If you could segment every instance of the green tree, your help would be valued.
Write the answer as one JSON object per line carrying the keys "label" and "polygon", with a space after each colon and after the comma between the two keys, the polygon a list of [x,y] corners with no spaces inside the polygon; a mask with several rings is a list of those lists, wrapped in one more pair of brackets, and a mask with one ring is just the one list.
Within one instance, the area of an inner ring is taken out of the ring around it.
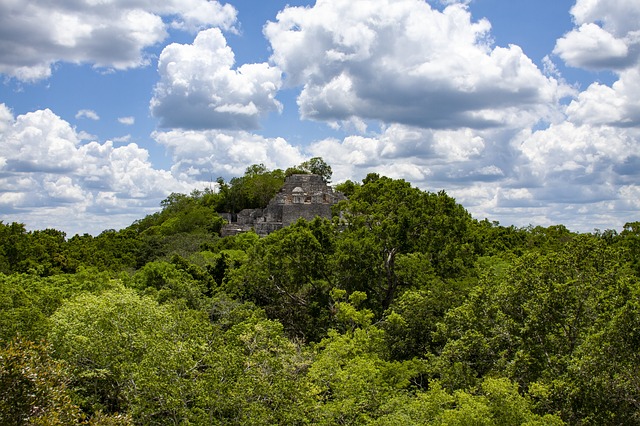
{"label": "green tree", "polygon": [[336,191],[340,192],[348,198],[354,194],[359,184],[350,180],[346,180],[346,181],[335,186]]}
{"label": "green tree", "polygon": [[521,256],[529,247],[527,243],[528,233],[526,229],[509,226],[501,226],[498,221],[490,222],[486,219],[479,221],[473,221],[471,229],[473,234],[474,248],[476,253],[480,256],[488,257],[495,256],[506,258],[517,256]]}
{"label": "green tree", "polygon": [[374,316],[371,311],[360,307],[366,296],[363,292],[353,292],[347,297],[347,291],[335,289],[332,294],[335,299],[335,310],[342,333],[336,329],[330,330],[327,337],[314,347],[316,352],[307,376],[313,394],[317,401],[314,411],[314,423],[323,425],[344,424],[368,424],[383,413],[382,406],[391,399],[405,393],[412,388],[412,379],[420,373],[421,363],[412,361],[401,362],[389,361],[386,349],[384,331],[371,323]]}
{"label": "green tree", "polygon": [[640,332],[637,325],[640,321],[640,302],[637,286],[624,305],[605,317],[600,318],[594,328],[594,332],[588,336],[583,344],[576,350],[568,367],[567,374],[553,381],[548,381],[547,386],[550,393],[551,405],[559,409],[569,423],[591,425],[633,425],[640,424],[640,356],[637,349],[640,344]]}
{"label": "green tree", "polygon": [[0,271],[8,274],[16,272],[34,273],[43,276],[52,275],[58,273],[72,271],[64,254],[65,233],[54,229],[37,230],[28,232],[23,224],[15,223],[6,226],[0,220]]}
{"label": "green tree", "polygon": [[[15,274],[8,276],[1,274],[0,279],[0,343],[7,343],[18,336],[34,340],[38,340],[44,337],[47,331],[47,313],[43,312],[39,303],[40,295],[39,288],[30,288],[28,281],[40,281],[39,277],[33,277]],[[51,304],[57,307],[61,302],[58,297],[57,300],[50,300]]]}
{"label": "green tree", "polygon": [[19,336],[34,341],[38,341],[46,337],[50,324],[49,317],[62,305],[64,301],[82,292],[97,292],[114,286],[109,274],[86,269],[80,268],[76,274],[63,274],[47,277],[41,277],[37,275],[18,274],[6,275],[0,274],[0,344],[5,343]]}
{"label": "green tree", "polygon": [[138,366],[155,344],[168,340],[165,331],[172,319],[166,309],[161,307],[152,299],[136,295],[132,290],[118,289],[108,291],[100,295],[82,294],[64,304],[52,317],[52,329],[49,336],[57,356],[69,363],[71,370],[72,385],[75,391],[81,398],[81,407],[90,413],[101,411],[108,413],[126,412],[131,406],[136,387],[135,377],[138,372]]}
{"label": "green tree", "polygon": [[527,243],[530,248],[536,248],[544,252],[555,251],[560,249],[576,235],[570,231],[563,225],[555,225],[544,228],[540,226],[530,226],[526,229],[528,239]]}
{"label": "green tree", "polygon": [[24,224],[14,222],[10,224],[5,224],[0,220],[0,272],[7,274],[14,272],[22,271],[20,266],[27,258],[27,233]]}
{"label": "green tree", "polygon": [[626,250],[626,256],[637,277],[640,277],[640,222],[631,222],[625,224],[622,231],[616,240],[619,245]]}
{"label": "green tree", "polygon": [[224,287],[227,293],[242,300],[251,301],[264,309],[269,317],[281,321],[288,333],[310,341],[316,340],[326,332],[330,319],[329,290],[331,286],[330,267],[329,262],[333,248],[334,230],[327,220],[317,218],[310,222],[301,219],[293,225],[273,233],[258,241],[249,254],[248,261],[228,274]]}
{"label": "green tree", "polygon": [[425,357],[429,353],[435,354],[440,352],[442,348],[442,343],[434,340],[433,336],[437,331],[437,324],[443,321],[446,313],[451,309],[459,306],[467,295],[469,290],[466,281],[459,282],[452,280],[445,281],[433,275],[424,265],[429,263],[421,259],[426,255],[419,253],[412,253],[408,255],[401,255],[398,259],[398,274],[401,280],[406,283],[409,288],[395,299],[386,313],[381,326],[386,332],[387,343],[394,359],[408,359]]}
{"label": "green tree", "polygon": [[321,176],[324,182],[328,184],[331,180],[332,174],[332,170],[331,166],[326,163],[321,157],[314,157],[300,164],[298,168],[307,172],[308,173],[315,174]]}
{"label": "green tree", "polygon": [[52,331],[49,335],[57,356],[67,362],[70,368],[70,386],[82,407],[89,413],[103,412],[110,415],[117,412],[129,414],[137,424],[154,425],[179,424],[304,424],[310,400],[301,378],[308,362],[301,349],[285,338],[281,324],[268,320],[259,309],[218,297],[210,313],[189,309],[179,302],[160,305],[152,299],[140,296],[128,289],[120,288],[97,295],[83,294],[67,302],[54,314]]}
{"label": "green tree", "polygon": [[221,192],[225,197],[225,211],[235,213],[248,208],[262,208],[266,207],[268,203],[282,187],[284,183],[285,174],[282,170],[278,169],[271,171],[266,168],[263,164],[254,164],[246,169],[244,176],[232,178],[229,184],[221,186]]}
{"label": "green tree", "polygon": [[444,321],[439,324],[436,339],[445,344],[433,370],[447,387],[462,388],[475,385],[478,379],[490,374],[506,375],[525,389],[535,382],[552,382],[566,374],[576,352],[592,332],[595,323],[602,318],[608,318],[628,297],[630,277],[628,270],[622,266],[620,253],[603,241],[590,235],[581,235],[573,238],[558,251],[544,254],[535,249],[515,261],[504,273],[484,275],[463,304],[447,312]]}
{"label": "green tree", "polygon": [[[160,303],[164,303],[170,301],[182,300],[190,309],[202,309],[206,304],[206,299],[205,295],[208,291],[207,283],[202,280],[194,279],[193,275],[171,263],[158,261],[148,263],[134,274],[129,284],[138,290],[143,294],[151,296]],[[188,269],[187,265],[183,264],[182,267]]]}
{"label": "green tree", "polygon": [[81,411],[71,400],[68,390],[68,380],[63,364],[53,359],[50,355],[50,348],[46,345],[20,340],[13,340],[5,347],[0,346],[0,423],[7,426],[16,425],[65,425],[80,424],[83,418]]}
{"label": "green tree", "polygon": [[444,193],[431,194],[412,187],[408,182],[369,174],[347,201],[341,202],[338,206],[346,224],[338,242],[336,272],[339,278],[338,286],[350,290],[366,291],[372,303],[376,303],[378,311],[383,311],[389,307],[400,289],[408,284],[398,275],[397,259],[400,254],[423,253],[424,271],[432,271],[441,278],[451,278],[463,275],[472,264],[474,259],[473,248],[468,239],[467,227],[470,222],[470,215],[451,198]]}
{"label": "green tree", "polygon": [[451,426],[456,425],[464,426],[468,425],[507,426],[519,425],[534,426],[547,426],[555,425],[559,426],[564,424],[560,418],[551,414],[539,415],[534,412],[535,407],[530,398],[522,396],[518,393],[517,386],[506,379],[486,378],[478,388],[470,392],[459,390],[452,393],[447,392],[438,382],[431,382],[428,390],[411,395],[404,394],[392,399],[382,409],[388,412],[371,424],[380,426],[385,425],[447,425]]}
{"label": "green tree", "polygon": [[132,229],[124,229],[120,231],[112,230],[106,230],[95,237],[86,234],[82,236],[77,235],[70,239],[66,245],[65,256],[69,262],[73,262],[76,268],[80,266],[91,267],[95,267],[101,270],[119,271],[134,269],[138,263],[138,255],[144,243],[140,237],[139,233]]}
{"label": "green tree", "polygon": [[201,424],[285,424],[290,425],[311,424],[309,414],[312,404],[311,393],[303,377],[309,363],[308,355],[304,349],[286,338],[281,324],[267,319],[261,311],[249,305],[225,301],[216,306],[215,324],[223,330],[222,339],[216,342],[215,348],[205,360],[207,367],[200,378],[196,404],[202,408],[207,420]]}

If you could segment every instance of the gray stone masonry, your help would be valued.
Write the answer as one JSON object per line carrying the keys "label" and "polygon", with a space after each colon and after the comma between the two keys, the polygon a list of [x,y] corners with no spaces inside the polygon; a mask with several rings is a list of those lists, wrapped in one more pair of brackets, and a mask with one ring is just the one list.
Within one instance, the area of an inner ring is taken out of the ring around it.
{"label": "gray stone masonry", "polygon": [[[300,219],[312,220],[317,216],[331,219],[331,207],[345,197],[340,193],[336,192],[322,180],[322,176],[311,174],[295,174],[286,178],[284,185],[269,203],[265,209],[245,209],[238,213],[235,220],[225,225],[220,232],[222,236],[234,235],[243,232],[247,232],[253,229],[259,236],[265,236],[277,230],[290,225]],[[234,217],[229,214],[222,214],[226,221]]]}

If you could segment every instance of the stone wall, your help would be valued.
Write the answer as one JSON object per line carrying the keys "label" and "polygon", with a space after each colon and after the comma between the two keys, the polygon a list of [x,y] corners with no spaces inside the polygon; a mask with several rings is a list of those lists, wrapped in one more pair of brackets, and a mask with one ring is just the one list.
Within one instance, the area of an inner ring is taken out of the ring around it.
{"label": "stone wall", "polygon": [[313,220],[316,216],[331,218],[331,204],[319,204],[307,203],[305,204],[293,204],[284,206],[283,210],[282,223],[284,227],[296,222],[299,218],[303,218],[309,221]]}

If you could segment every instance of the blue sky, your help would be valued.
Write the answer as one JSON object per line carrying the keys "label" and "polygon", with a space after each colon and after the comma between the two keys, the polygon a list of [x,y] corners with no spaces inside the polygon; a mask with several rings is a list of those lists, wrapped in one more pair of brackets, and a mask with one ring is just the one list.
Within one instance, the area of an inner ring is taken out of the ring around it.
{"label": "blue sky", "polygon": [[159,209],[159,202],[170,193],[206,188],[219,176],[229,179],[256,163],[283,169],[320,155],[334,168],[334,181],[359,180],[371,172],[404,179],[427,191],[445,190],[476,217],[515,226],[564,224],[572,230],[619,229],[627,222],[640,220],[640,4],[635,0],[470,0],[404,0],[238,1],[176,0],[35,1],[0,0],[0,221],[25,223],[29,229],[56,228],[72,234],[122,228]]}

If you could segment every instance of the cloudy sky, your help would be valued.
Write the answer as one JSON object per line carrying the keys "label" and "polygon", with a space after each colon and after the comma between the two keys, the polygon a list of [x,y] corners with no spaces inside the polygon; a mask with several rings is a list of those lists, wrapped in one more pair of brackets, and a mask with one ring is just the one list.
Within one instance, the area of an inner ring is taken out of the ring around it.
{"label": "cloudy sky", "polygon": [[217,177],[240,176],[250,164],[263,163],[270,168],[286,168],[318,155],[334,167],[333,181],[359,180],[371,172],[406,180],[427,191],[445,190],[476,217],[515,226],[565,224],[570,230],[621,229],[625,222],[640,220],[640,3],[636,0],[335,0],[299,1],[115,0],[0,0],[0,221],[25,223],[28,229],[56,228],[72,234],[122,228],[159,209],[159,202],[170,193],[208,188]]}

